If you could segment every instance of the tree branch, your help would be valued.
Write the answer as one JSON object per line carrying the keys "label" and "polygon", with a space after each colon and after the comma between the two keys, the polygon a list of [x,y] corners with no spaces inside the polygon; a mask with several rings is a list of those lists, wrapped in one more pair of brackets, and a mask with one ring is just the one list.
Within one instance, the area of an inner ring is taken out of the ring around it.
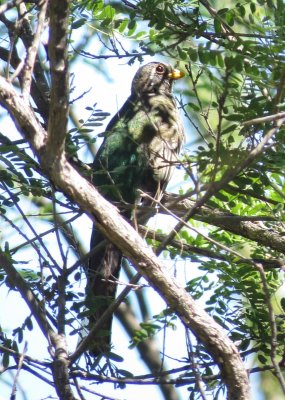
{"label": "tree branch", "polygon": [[256,118],[246,121],[245,121],[241,124],[244,126],[248,126],[253,125],[260,124],[268,122],[276,121],[280,119],[284,119],[285,117],[285,112],[281,112],[274,114]]}
{"label": "tree branch", "polygon": [[[139,352],[142,359],[148,367],[153,374],[165,371],[165,366],[162,364],[160,355],[156,341],[151,337],[146,340],[142,341],[138,343],[137,348]],[[116,315],[126,330],[130,338],[131,338],[136,330],[140,330],[141,327],[132,311],[130,307],[123,303],[117,309]],[[161,384],[160,389],[164,396],[165,400],[178,400],[178,396],[177,393],[172,385],[165,385]]]}
{"label": "tree branch", "polygon": [[176,310],[183,323],[191,330],[204,345],[220,368],[228,390],[228,399],[234,399],[245,400],[249,399],[249,387],[247,374],[237,349],[222,329],[192,298],[176,281],[172,276],[168,274],[165,268],[137,232],[122,218],[117,209],[103,198],[94,187],[75,170],[67,161],[63,149],[63,143],[59,143],[59,138],[64,141],[62,131],[58,136],[58,149],[56,153],[48,151],[51,147],[44,147],[46,133],[41,126],[30,108],[4,79],[0,77],[0,103],[9,110],[22,134],[29,140],[34,151],[38,156],[44,169],[57,187],[61,189],[67,196],[82,207],[85,212],[95,220],[98,228],[111,242],[116,244],[129,259],[136,268],[161,295],[171,308]]}
{"label": "tree branch", "polygon": [[[204,205],[198,208],[192,218],[212,225],[254,241],[259,244],[264,245],[285,254],[285,239],[284,235],[278,233],[278,231],[274,231],[265,227],[258,222],[244,221],[240,218],[236,218],[234,214],[224,212],[218,209],[214,209]],[[177,215],[182,217],[187,210],[191,209],[195,206],[196,202],[187,198],[179,202],[179,196],[168,193],[164,195],[163,202],[164,206]]]}
{"label": "tree branch", "polygon": [[276,377],[278,380],[283,393],[285,396],[285,382],[283,374],[281,370],[280,366],[277,361],[277,348],[278,338],[277,333],[276,318],[271,298],[271,296],[266,277],[262,264],[256,263],[255,266],[258,271],[259,272],[263,289],[265,300],[266,305],[268,309],[268,314],[271,334],[270,341],[271,346],[270,351],[270,356]]}
{"label": "tree branch", "polygon": [[46,339],[47,339],[50,345],[49,339],[54,332],[52,328],[46,319],[44,311],[41,306],[39,302],[29,287],[29,286],[19,273],[17,271],[4,253],[0,253],[0,263],[2,267],[13,284],[19,291],[37,322]]}
{"label": "tree branch", "polygon": [[51,81],[50,108],[48,126],[48,130],[47,153],[52,152],[58,157],[64,153],[69,107],[69,80],[67,43],[69,8],[69,0],[51,0],[49,8],[50,16],[50,34],[48,48],[50,61]]}
{"label": "tree branch", "polygon": [[0,15],[3,14],[8,10],[12,8],[21,4],[24,0],[13,0],[15,1],[10,1],[0,6]]}
{"label": "tree branch", "polygon": [[30,94],[32,80],[32,76],[37,55],[38,51],[38,46],[39,48],[41,34],[44,27],[44,25],[47,9],[48,4],[48,0],[43,0],[40,5],[40,10],[39,14],[37,27],[36,32],[33,39],[32,45],[28,49],[26,58],[23,70],[23,77],[22,75],[23,83],[22,90],[23,94],[27,99]]}

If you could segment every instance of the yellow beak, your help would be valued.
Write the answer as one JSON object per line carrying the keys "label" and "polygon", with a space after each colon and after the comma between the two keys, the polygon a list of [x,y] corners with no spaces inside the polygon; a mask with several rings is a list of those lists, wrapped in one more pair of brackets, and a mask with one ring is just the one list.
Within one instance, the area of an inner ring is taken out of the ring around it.
{"label": "yellow beak", "polygon": [[184,77],[185,74],[181,71],[177,69],[173,69],[173,71],[172,72],[168,74],[168,78],[175,80],[180,79],[180,78]]}

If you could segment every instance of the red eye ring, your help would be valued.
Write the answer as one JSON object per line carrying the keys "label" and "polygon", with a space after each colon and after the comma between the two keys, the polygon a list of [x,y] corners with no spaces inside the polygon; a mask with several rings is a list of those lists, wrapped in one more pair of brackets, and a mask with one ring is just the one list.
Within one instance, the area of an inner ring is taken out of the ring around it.
{"label": "red eye ring", "polygon": [[159,64],[156,68],[156,72],[159,74],[163,74],[165,71],[165,67],[163,65]]}

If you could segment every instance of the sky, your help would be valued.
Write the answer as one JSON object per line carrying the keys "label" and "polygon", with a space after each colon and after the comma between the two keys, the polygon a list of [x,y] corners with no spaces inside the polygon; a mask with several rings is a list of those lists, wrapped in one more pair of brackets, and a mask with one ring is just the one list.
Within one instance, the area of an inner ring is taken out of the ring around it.
{"label": "sky", "polygon": [[[85,109],[86,105],[91,105],[96,102],[99,109],[110,112],[110,117],[104,122],[105,126],[113,114],[117,112],[129,95],[132,78],[139,66],[137,62],[132,66],[127,65],[126,60],[110,59],[102,63],[106,69],[106,76],[94,75],[94,71],[86,64],[80,63],[74,65],[71,72],[74,73],[73,81],[74,89],[71,98],[76,98],[84,92],[88,92],[83,98],[76,102],[76,112],[82,118],[86,118],[89,112]],[[8,331],[14,329],[18,321],[24,315],[29,313],[27,307],[15,292],[7,292],[3,286],[0,290],[0,322],[4,322],[3,326]],[[159,391],[156,387],[143,386],[137,387],[129,384],[125,390],[119,389],[115,390],[112,384],[93,385],[92,390],[112,397],[117,400],[130,399],[142,400],[146,398],[158,399],[162,398]],[[126,369],[135,367],[137,374],[149,373],[136,353],[128,349],[128,339],[122,334],[119,322],[115,320],[113,326],[113,334],[115,349],[122,346],[125,350],[125,361],[120,368]],[[56,398],[49,386],[42,383],[36,378],[22,371],[20,375],[20,386],[28,393],[27,400],[49,399]],[[166,336],[166,345],[169,349],[168,354],[176,359],[180,359],[185,352],[184,344],[185,340],[185,329],[181,326],[175,331],[168,330]],[[27,333],[25,339],[28,344],[28,354],[33,357],[41,359],[46,352],[46,343],[38,329],[36,328],[32,331]],[[193,265],[189,268],[184,261],[178,260],[176,263],[165,261],[166,268],[170,270],[183,285],[188,280],[194,277],[195,269]],[[87,251],[92,227],[92,223],[87,217],[83,217],[74,227],[81,232],[84,225],[83,233]],[[150,287],[148,291],[153,314],[159,313],[165,306],[164,301]],[[8,399],[11,393],[11,387],[1,380],[0,385],[0,400]],[[178,189],[183,179],[182,172],[178,170],[169,186],[169,190]],[[5,122],[4,130],[11,132],[11,124],[6,120],[2,122],[2,131]],[[183,399],[187,398],[189,394],[185,387],[179,389]],[[171,228],[174,223],[173,219],[164,219],[163,223]],[[69,341],[70,350],[75,348],[77,341],[75,337]],[[163,62],[166,59],[145,57],[145,62],[158,60]],[[187,126],[187,141],[191,141],[191,127]],[[176,88],[182,87],[184,82],[177,82]],[[86,399],[93,399],[97,397],[86,394]],[[152,220],[152,224],[160,224],[160,216],[157,221]],[[163,341],[163,331],[157,339]],[[171,359],[167,360],[168,366],[172,367]],[[104,130],[102,126],[96,134]],[[83,160],[87,163],[92,160]],[[21,399],[20,394],[17,400]],[[106,77],[111,76],[111,80]],[[173,365],[177,366],[176,361]]]}
{"label": "sky", "polygon": [[[83,98],[76,102],[76,113],[83,119],[89,115],[89,111],[85,110],[86,105],[97,103],[97,108],[110,112],[110,117],[104,121],[104,125],[108,124],[109,119],[117,112],[129,95],[132,77],[140,65],[136,63],[132,66],[127,65],[125,61],[109,60],[104,63],[112,78],[111,80],[101,75],[92,76],[94,73],[88,65],[81,64],[75,64],[71,73],[74,73],[73,84],[75,88],[70,98],[76,98],[84,92],[88,92]],[[6,331],[13,330],[17,325],[17,321],[23,320],[23,315],[28,315],[29,311],[23,300],[19,298],[18,294],[12,291],[8,292],[3,286],[0,290],[0,302],[2,306],[0,312],[0,321],[4,321],[4,327]],[[128,350],[128,339],[122,335],[119,322],[115,319],[113,327],[114,346],[125,347],[125,356],[126,362],[120,367],[125,369],[132,368],[136,364],[136,374],[149,373],[135,352]],[[20,375],[20,385],[28,394],[28,400],[37,400],[47,398],[51,393],[50,386],[40,383],[38,379],[22,371]],[[30,332],[26,332],[25,339],[28,344],[28,355],[40,359],[46,352],[47,345],[37,327],[36,328]],[[94,385],[94,390],[119,399],[130,399],[138,396],[137,386],[130,385],[124,390],[114,390],[113,385],[104,384],[104,388]],[[166,337],[166,344],[176,343],[171,356],[179,358],[183,353],[177,347],[177,343],[184,343],[184,330],[169,332]],[[149,288],[153,314],[159,313],[165,306],[164,302],[153,290]],[[86,236],[87,251],[92,227],[92,222],[86,217],[82,217],[75,228],[82,231],[82,225]],[[140,398],[151,396],[160,399],[160,391],[155,387],[141,386],[140,391]],[[11,391],[10,385],[6,385],[4,381],[0,381],[0,395],[4,399],[9,398]],[[2,119],[2,131],[9,132],[9,137],[13,139],[12,135],[13,126],[7,117],[4,123]],[[154,61],[154,58],[146,57],[144,62]],[[70,345],[75,347],[77,340],[71,340]],[[177,181],[177,174],[171,184],[175,185]],[[104,130],[104,126],[99,128],[97,134]],[[31,261],[27,250],[27,262]],[[185,269],[182,276],[185,280]],[[170,226],[174,223],[169,221]],[[83,160],[90,163],[90,160]],[[86,394],[86,399],[90,398]],[[17,136],[16,131],[13,135]]]}

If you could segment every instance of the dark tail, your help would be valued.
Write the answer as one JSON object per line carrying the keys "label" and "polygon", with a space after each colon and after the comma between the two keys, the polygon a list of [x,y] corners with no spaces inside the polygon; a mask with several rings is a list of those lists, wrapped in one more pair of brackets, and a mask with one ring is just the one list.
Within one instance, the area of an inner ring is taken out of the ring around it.
{"label": "dark tail", "polygon": [[[109,242],[93,227],[90,246],[91,250],[91,255],[89,261],[89,266],[87,276],[87,306],[90,312],[89,321],[89,329],[96,322],[107,308],[110,303],[115,299],[117,287],[117,284],[112,282],[117,280],[119,275],[122,257],[121,253],[113,244]],[[102,326],[95,340],[93,345],[89,352],[94,356],[110,351],[111,341],[111,337],[112,315]]]}

